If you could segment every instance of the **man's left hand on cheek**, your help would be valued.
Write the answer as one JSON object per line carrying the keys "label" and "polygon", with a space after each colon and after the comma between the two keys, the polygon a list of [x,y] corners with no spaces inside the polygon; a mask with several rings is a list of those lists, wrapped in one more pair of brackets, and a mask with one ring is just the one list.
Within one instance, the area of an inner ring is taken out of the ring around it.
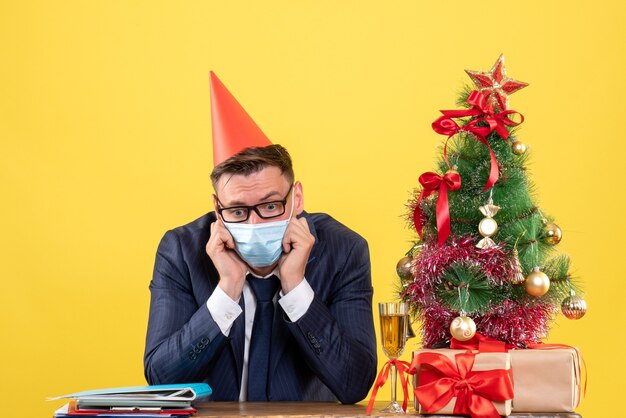
{"label": "man's left hand on cheek", "polygon": [[288,226],[283,239],[283,251],[278,266],[281,282],[282,291],[286,294],[301,283],[304,278],[305,269],[308,261],[309,255],[314,244],[315,240],[309,229],[307,221],[304,217],[298,219],[294,216],[291,220]]}

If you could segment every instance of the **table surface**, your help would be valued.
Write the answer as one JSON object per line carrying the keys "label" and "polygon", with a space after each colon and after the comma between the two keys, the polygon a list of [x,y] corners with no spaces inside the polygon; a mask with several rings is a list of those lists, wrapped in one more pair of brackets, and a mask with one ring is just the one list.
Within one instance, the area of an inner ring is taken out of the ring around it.
{"label": "table surface", "polygon": [[[367,404],[343,405],[337,403],[317,402],[207,402],[194,404],[198,411],[194,418],[222,417],[222,418],[249,417],[296,418],[314,417],[325,418],[368,417],[398,416],[391,414],[383,414],[378,411],[386,406],[387,402],[376,402],[371,415],[367,415],[365,411]],[[536,413],[511,414],[510,417],[525,418],[581,418],[579,414],[571,413],[545,414]],[[448,415],[419,415],[409,406],[408,415],[415,417],[450,418]]]}

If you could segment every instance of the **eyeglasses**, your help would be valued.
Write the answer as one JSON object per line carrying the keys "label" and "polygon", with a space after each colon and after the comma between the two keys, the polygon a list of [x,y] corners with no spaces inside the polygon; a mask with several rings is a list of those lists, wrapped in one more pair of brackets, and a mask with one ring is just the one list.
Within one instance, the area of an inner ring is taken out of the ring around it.
{"label": "eyeglasses", "polygon": [[233,223],[238,223],[248,221],[251,211],[255,211],[261,219],[271,219],[283,215],[285,212],[287,199],[293,188],[293,183],[289,189],[284,199],[270,202],[266,202],[251,206],[237,206],[222,208],[222,204],[216,196],[218,204],[218,211],[224,222]]}

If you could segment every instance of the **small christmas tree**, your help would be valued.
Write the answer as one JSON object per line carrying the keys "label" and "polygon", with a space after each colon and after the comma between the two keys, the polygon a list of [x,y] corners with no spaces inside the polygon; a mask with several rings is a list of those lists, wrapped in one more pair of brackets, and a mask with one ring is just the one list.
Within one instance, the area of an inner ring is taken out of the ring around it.
{"label": "small christmas tree", "polygon": [[418,232],[419,238],[398,265],[398,273],[401,279],[400,299],[410,303],[412,314],[422,322],[423,345],[427,348],[448,346],[451,337],[461,341],[471,339],[475,332],[520,347],[539,342],[547,335],[549,323],[557,313],[559,304],[567,318],[578,319],[584,315],[586,306],[570,276],[570,262],[567,256],[554,254],[556,245],[561,239],[561,229],[533,202],[532,187],[525,169],[527,158],[526,145],[516,138],[517,126],[523,122],[523,115],[509,108],[509,95],[528,85],[506,77],[502,54],[489,72],[466,71],[476,85],[474,89],[466,88],[457,104],[465,109],[442,111],[442,116],[432,124],[436,132],[447,136],[438,168],[440,173],[428,172],[418,177],[421,187],[416,189],[409,204],[409,222]]}

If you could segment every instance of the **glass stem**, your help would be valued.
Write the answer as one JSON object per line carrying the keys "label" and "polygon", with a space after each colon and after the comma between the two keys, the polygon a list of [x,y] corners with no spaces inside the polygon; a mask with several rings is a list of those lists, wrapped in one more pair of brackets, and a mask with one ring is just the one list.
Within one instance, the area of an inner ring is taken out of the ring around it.
{"label": "glass stem", "polygon": [[392,403],[396,403],[396,389],[397,369],[395,363],[392,363],[391,366],[390,370],[391,374],[390,378],[391,388],[391,401]]}

